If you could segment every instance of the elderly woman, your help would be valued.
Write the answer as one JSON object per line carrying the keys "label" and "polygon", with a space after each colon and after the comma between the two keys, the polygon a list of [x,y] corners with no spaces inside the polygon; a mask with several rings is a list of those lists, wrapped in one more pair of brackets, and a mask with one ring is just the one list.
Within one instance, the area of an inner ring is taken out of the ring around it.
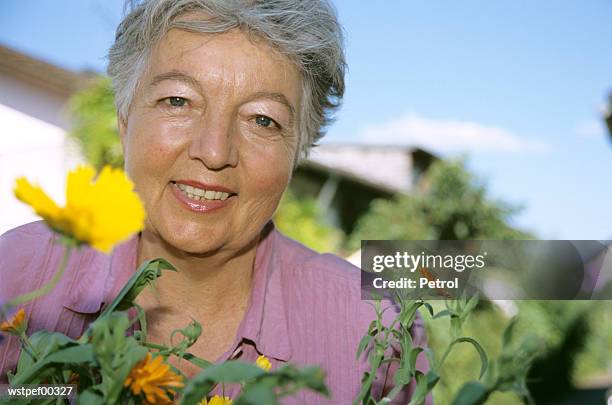
{"label": "elderly woman", "polygon": [[[350,404],[356,396],[367,361],[354,359],[358,343],[375,314],[370,304],[360,301],[359,270],[335,256],[318,254],[278,233],[270,220],[298,162],[319,138],[344,93],[344,60],[341,31],[332,7],[322,0],[231,1],[225,0],[148,0],[134,6],[118,28],[115,42],[110,50],[108,71],[115,87],[119,132],[125,155],[125,167],[145,205],[148,216],[143,233],[116,248],[110,257],[87,248],[72,257],[64,278],[52,293],[25,306],[30,318],[30,331],[46,328],[77,337],[115,295],[142,261],[161,256],[178,267],[178,273],[166,273],[158,282],[155,294],[146,289],[137,301],[146,311],[149,340],[168,344],[171,332],[195,319],[203,324],[203,334],[190,351],[207,360],[221,362],[230,359],[253,361],[261,354],[268,357],[274,367],[286,362],[302,365],[319,365],[326,370],[332,404]],[[33,223],[8,232],[0,239],[0,297],[7,298],[28,291],[48,280],[62,256],[54,235],[41,223]],[[0,346],[0,370],[3,375],[16,364],[18,348],[13,339]],[[285,403],[325,403],[321,397],[310,392],[300,392]],[[419,317],[412,331],[417,344],[425,344]],[[188,376],[199,371],[188,362],[175,363]],[[392,378],[381,376],[377,383],[379,391],[390,389]]]}

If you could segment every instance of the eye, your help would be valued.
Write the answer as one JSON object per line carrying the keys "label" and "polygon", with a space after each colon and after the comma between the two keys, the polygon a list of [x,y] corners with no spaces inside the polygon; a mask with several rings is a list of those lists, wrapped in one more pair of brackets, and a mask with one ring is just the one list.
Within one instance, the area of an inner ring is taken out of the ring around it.
{"label": "eye", "polygon": [[187,102],[188,101],[184,98],[180,97],[168,97],[162,100],[168,105],[174,107],[184,107]]}
{"label": "eye", "polygon": [[259,115],[255,117],[255,121],[257,125],[268,128],[273,126],[280,127],[276,123],[275,121],[268,117],[263,115]]}

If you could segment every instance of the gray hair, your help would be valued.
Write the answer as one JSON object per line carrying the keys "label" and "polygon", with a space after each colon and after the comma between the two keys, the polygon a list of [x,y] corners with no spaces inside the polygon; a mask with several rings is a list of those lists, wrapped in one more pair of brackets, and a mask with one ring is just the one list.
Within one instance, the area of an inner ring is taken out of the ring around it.
{"label": "gray hair", "polygon": [[[344,77],[346,66],[343,45],[343,35],[333,6],[325,0],[127,0],[126,5],[127,14],[117,29],[115,41],[109,51],[109,63],[107,71],[112,80],[115,93],[115,100],[119,118],[125,119],[141,77],[144,73],[151,52],[156,43],[172,28],[198,33],[220,33],[239,28],[262,38],[296,64],[302,76],[302,105],[300,111],[298,157],[306,157],[310,149],[325,133],[325,129],[333,120],[333,112],[339,108],[344,92]],[[181,19],[186,13],[205,13],[206,18]]]}

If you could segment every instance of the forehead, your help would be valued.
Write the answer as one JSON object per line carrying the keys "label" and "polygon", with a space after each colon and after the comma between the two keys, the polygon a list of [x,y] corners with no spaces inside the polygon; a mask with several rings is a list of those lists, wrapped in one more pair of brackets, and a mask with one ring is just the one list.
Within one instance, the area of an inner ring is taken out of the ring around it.
{"label": "forehead", "polygon": [[299,101],[301,79],[297,67],[286,57],[275,50],[264,41],[252,36],[248,36],[238,29],[218,34],[207,34],[193,33],[182,30],[172,29],[161,39],[153,50],[149,63],[148,74],[154,76],[169,71],[178,70],[191,76],[205,85],[232,87],[232,91],[239,92],[276,91],[284,94],[295,102]]}

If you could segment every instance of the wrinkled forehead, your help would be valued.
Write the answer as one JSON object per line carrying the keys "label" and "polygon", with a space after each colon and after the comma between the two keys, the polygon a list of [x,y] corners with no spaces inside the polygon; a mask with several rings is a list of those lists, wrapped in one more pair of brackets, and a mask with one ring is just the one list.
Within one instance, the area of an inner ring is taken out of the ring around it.
{"label": "wrinkled forehead", "polygon": [[264,40],[236,28],[222,33],[195,33],[180,29],[170,29],[156,44],[149,57],[146,76],[151,77],[170,71],[180,71],[203,83],[215,83],[234,86],[236,91],[255,92],[270,91],[283,93],[294,105],[297,111],[301,100],[301,75],[296,65],[288,58],[273,48]]}
{"label": "wrinkled forehead", "polygon": [[[277,45],[270,42],[257,32],[246,25],[231,24],[224,20],[217,19],[214,16],[199,11],[195,12],[185,12],[176,18],[166,27],[165,31],[160,32],[161,37],[156,40],[156,46],[152,47],[154,52],[163,42],[168,42],[169,37],[174,37],[173,45],[177,45],[177,33],[191,33],[196,35],[191,38],[193,47],[205,46],[207,42],[213,41],[216,37],[223,37],[228,46],[240,44],[244,49],[247,41],[252,48],[256,48],[266,53],[269,58],[273,59],[275,63],[285,65],[286,67],[300,71],[299,64],[293,60],[281,49]],[[189,42],[183,35],[178,41],[182,41]],[[187,43],[183,44],[178,43],[178,45],[189,45]]]}

